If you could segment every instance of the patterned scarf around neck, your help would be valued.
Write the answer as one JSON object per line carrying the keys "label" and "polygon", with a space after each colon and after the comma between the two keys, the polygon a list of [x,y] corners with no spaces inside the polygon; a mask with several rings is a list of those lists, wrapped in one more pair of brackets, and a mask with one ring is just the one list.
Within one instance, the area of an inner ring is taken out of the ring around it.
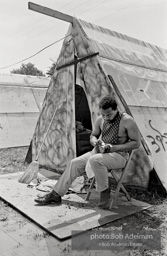
{"label": "patterned scarf around neck", "polygon": [[108,121],[104,121],[103,125],[102,134],[102,140],[106,143],[113,144],[111,145],[116,145],[118,142],[118,138],[119,126],[121,118],[122,115],[118,112],[114,119],[115,120]]}

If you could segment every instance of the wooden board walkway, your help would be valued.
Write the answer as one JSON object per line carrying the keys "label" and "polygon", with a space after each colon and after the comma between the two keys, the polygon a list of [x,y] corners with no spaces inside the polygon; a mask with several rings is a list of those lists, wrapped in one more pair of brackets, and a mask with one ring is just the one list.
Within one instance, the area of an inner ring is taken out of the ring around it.
{"label": "wooden board walkway", "polygon": [[18,180],[20,173],[15,174],[5,175],[0,176],[0,197],[11,205],[15,208],[21,213],[28,218],[38,225],[50,234],[54,236],[59,239],[66,239],[71,237],[71,230],[77,230],[82,232],[93,228],[102,226],[106,224],[135,213],[143,210],[151,206],[150,205],[136,200],[129,202],[124,198],[120,198],[118,201],[118,206],[116,209],[108,210],[98,209],[97,204],[98,198],[92,194],[90,202],[85,202],[83,195],[69,194],[71,195],[64,195],[62,204],[58,206],[52,205],[43,206],[37,205],[34,201],[39,191],[33,188],[28,188],[26,184],[19,183]]}

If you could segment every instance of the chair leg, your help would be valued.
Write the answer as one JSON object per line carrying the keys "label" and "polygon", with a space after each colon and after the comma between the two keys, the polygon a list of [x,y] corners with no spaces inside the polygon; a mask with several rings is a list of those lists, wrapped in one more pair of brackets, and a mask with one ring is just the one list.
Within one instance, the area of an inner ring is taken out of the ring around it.
{"label": "chair leg", "polygon": [[109,209],[111,209],[114,205],[115,202],[118,196],[122,183],[123,177],[124,176],[123,173],[119,181],[114,194],[111,199],[110,203],[109,204]]}
{"label": "chair leg", "polygon": [[109,209],[111,209],[113,207],[116,200],[118,196],[121,186],[121,184],[118,184],[114,194],[111,199],[110,203],[109,204]]}
{"label": "chair leg", "polygon": [[[114,194],[111,200],[110,199],[109,208],[110,210],[113,206],[118,196],[120,190],[122,187],[122,189],[125,193],[126,196],[129,201],[130,199],[130,197],[128,193],[122,183],[124,179],[126,173],[129,167],[130,162],[132,158],[133,153],[133,149],[128,160],[124,168],[123,167],[121,178],[120,177],[119,182],[117,178],[116,177],[116,181],[118,181],[118,183]],[[115,178],[114,175],[113,177]],[[113,175],[113,172],[112,173]]]}
{"label": "chair leg", "polygon": [[[121,184],[121,187],[120,187],[125,195],[128,201],[131,201],[131,198],[129,194],[125,188],[123,184]],[[119,180],[113,171],[112,170],[110,171],[112,175],[117,182],[118,184]]]}
{"label": "chair leg", "polygon": [[86,195],[85,200],[88,201],[91,194],[91,189],[93,189],[95,182],[95,177],[93,177],[88,191]]}

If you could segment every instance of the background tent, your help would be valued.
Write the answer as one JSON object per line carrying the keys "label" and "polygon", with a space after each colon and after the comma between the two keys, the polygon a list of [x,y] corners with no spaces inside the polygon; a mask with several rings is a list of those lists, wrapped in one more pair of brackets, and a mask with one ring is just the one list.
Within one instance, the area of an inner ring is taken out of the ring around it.
{"label": "background tent", "polygon": [[[93,128],[95,120],[99,114],[98,104],[100,99],[104,96],[109,94],[115,96],[121,111],[129,110],[137,123],[143,137],[142,145],[139,149],[135,151],[128,174],[126,178],[126,183],[147,188],[148,186],[150,172],[154,167],[165,189],[167,189],[167,144],[167,117],[166,113],[167,101],[167,51],[144,42],[86,22],[73,17],[73,21],[70,26],[62,47],[53,76],[50,82],[48,90],[45,97],[42,110],[35,129],[32,144],[32,153],[33,159],[35,159],[48,127],[54,113],[56,110],[56,114],[48,133],[47,138],[41,151],[39,158],[40,164],[53,169],[64,170],[71,159],[77,155],[77,143],[78,139],[76,130],[77,121],[81,121],[85,120],[83,131],[85,133],[82,139],[88,142],[91,127],[90,122]],[[78,98],[77,93],[79,87],[86,98],[88,105],[84,105],[77,111]],[[85,125],[89,123],[89,127]]]}
{"label": "background tent", "polygon": [[50,79],[45,77],[29,76],[25,75],[9,74],[0,74],[0,148],[4,148],[24,146],[28,146],[32,138],[35,127],[37,122],[44,98],[47,89],[49,84]]}

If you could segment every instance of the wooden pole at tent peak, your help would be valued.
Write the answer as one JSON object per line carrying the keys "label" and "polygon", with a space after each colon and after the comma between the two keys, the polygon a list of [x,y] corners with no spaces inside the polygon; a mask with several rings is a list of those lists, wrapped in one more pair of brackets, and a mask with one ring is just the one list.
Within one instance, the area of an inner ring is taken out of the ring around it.
{"label": "wooden pole at tent peak", "polygon": [[42,14],[50,16],[54,18],[55,18],[68,22],[72,24],[73,22],[73,17],[71,16],[57,11],[43,6],[30,2],[28,2],[28,9],[30,9],[30,10],[38,12]]}

